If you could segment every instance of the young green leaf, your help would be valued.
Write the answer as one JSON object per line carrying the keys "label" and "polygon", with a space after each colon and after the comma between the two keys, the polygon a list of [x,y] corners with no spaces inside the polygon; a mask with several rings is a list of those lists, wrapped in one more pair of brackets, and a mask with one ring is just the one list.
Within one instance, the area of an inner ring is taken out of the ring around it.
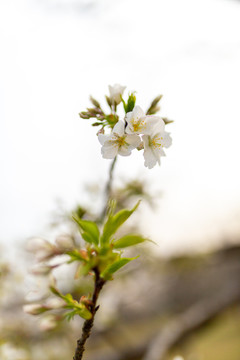
{"label": "young green leaf", "polygon": [[116,261],[112,264],[108,266],[107,267],[101,274],[101,277],[105,279],[106,280],[110,280],[112,278],[112,274],[114,273],[127,264],[131,261],[137,258],[139,256],[132,258],[122,258]]}
{"label": "young green leaf", "polygon": [[67,253],[70,257],[70,261],[69,259],[68,263],[71,263],[75,261],[86,261],[84,262],[88,261],[88,257],[87,252],[83,250],[79,250],[75,249],[76,250],[68,251]]}
{"label": "young green leaf", "polygon": [[126,248],[127,247],[136,245],[143,242],[147,240],[147,239],[142,237],[142,236],[134,234],[129,234],[127,235],[126,235],[117,240],[113,243],[113,248],[116,249]]}
{"label": "young green leaf", "polygon": [[138,207],[140,202],[138,202],[134,207],[132,210],[123,209],[118,212],[114,215],[109,214],[107,221],[104,226],[103,231],[101,238],[101,245],[105,245],[105,244],[109,243],[111,237],[119,228],[132,214],[137,208]]}
{"label": "young green leaf", "polygon": [[80,304],[81,306],[74,308],[75,309],[65,314],[65,318],[66,316],[67,320],[69,320],[73,319],[75,315],[79,315],[81,317],[86,320],[88,320],[92,318],[92,314],[91,313],[84,305]]}
{"label": "young green leaf", "polygon": [[73,218],[75,221],[79,226],[81,230],[81,233],[85,241],[86,241],[97,246],[99,242],[99,231],[98,227],[95,222],[87,220],[83,220],[77,217],[73,216]]}

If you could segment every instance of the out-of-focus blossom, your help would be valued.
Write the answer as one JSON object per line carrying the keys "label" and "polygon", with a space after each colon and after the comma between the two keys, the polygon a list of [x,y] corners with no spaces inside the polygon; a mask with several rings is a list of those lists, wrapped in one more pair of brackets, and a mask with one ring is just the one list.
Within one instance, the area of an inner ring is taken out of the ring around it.
{"label": "out-of-focus blossom", "polygon": [[39,276],[43,275],[42,276],[48,275],[53,268],[53,266],[42,264],[37,264],[31,268],[30,272],[35,275],[41,275]]}
{"label": "out-of-focus blossom", "polygon": [[27,353],[24,349],[17,347],[14,346],[10,343],[5,343],[0,345],[0,359],[3,360],[28,360],[29,358],[28,354]]}
{"label": "out-of-focus blossom", "polygon": [[114,127],[112,133],[109,135],[99,134],[98,139],[102,146],[101,150],[103,158],[108,159],[113,159],[118,154],[124,156],[130,155],[132,150],[140,145],[141,141],[140,137],[137,135],[130,135],[125,133],[125,125],[123,121],[119,121]]}
{"label": "out-of-focus blossom", "polygon": [[49,314],[41,319],[40,324],[40,329],[43,331],[48,331],[52,330],[56,327],[58,323],[57,316],[52,314]]}
{"label": "out-of-focus blossom", "polygon": [[55,254],[56,252],[56,250],[54,246],[49,242],[48,241],[41,238],[32,238],[34,239],[30,239],[27,244],[27,250],[35,254],[37,259],[39,260],[43,260],[49,258]]}
{"label": "out-of-focus blossom", "polygon": [[120,84],[116,84],[112,86],[111,85],[107,86],[109,87],[109,91],[110,97],[109,95],[110,100],[112,103],[116,103],[118,105],[121,101],[121,97],[126,87],[124,86],[118,85]]}
{"label": "out-of-focus blossom", "polygon": [[[50,294],[49,286],[51,285],[52,279],[51,275],[47,276],[43,276],[36,278],[29,275],[26,280],[27,282],[26,286],[31,288],[31,289],[27,294],[24,299],[29,302],[36,302],[43,301],[43,299],[47,298]],[[33,285],[32,283],[33,279],[34,281]]]}
{"label": "out-of-focus blossom", "polygon": [[66,305],[66,303],[63,299],[59,298],[51,298],[46,301],[46,306],[52,309],[57,309],[61,308]]}
{"label": "out-of-focus blossom", "polygon": [[74,243],[72,237],[68,235],[62,235],[58,237],[57,237],[55,241],[56,244],[59,249],[63,251],[70,250],[74,248]]}

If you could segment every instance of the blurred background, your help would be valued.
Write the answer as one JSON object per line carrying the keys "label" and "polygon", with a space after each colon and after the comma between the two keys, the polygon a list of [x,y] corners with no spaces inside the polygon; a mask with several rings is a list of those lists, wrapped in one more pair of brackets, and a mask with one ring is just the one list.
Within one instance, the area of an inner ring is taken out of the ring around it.
{"label": "blurred background", "polygon": [[[34,260],[24,251],[26,240],[33,235],[54,240],[54,236],[63,231],[73,231],[67,219],[72,210],[80,206],[96,214],[101,208],[101,192],[107,180],[109,161],[102,159],[95,129],[87,121],[80,119],[78,113],[88,107],[90,94],[102,103],[110,85],[117,83],[127,86],[126,92],[136,90],[137,104],[146,109],[156,95],[163,94],[160,114],[174,120],[168,127],[174,144],[168,149],[160,167],[149,170],[143,167],[143,159],[138,152],[118,160],[114,181],[117,196],[138,178],[142,196],[153,201],[144,201],[135,224],[147,236],[151,237],[159,246],[140,249],[143,253],[138,266],[129,269],[127,280],[124,271],[103,295],[105,299],[87,359],[202,360],[240,360],[240,308],[240,261],[240,196],[239,143],[240,119],[239,97],[240,91],[240,2],[236,0],[162,0],[158,1],[130,0],[1,0],[0,5],[0,160],[1,178],[0,195],[0,275],[1,316],[0,329],[1,359],[21,360],[60,359],[70,358],[81,323],[76,321],[51,332],[40,332],[37,319],[21,313],[26,294],[36,281],[27,274]],[[118,300],[111,298],[111,286],[119,293]],[[82,290],[72,283],[72,289],[79,294]],[[133,193],[128,191],[124,192],[130,202]],[[142,288],[134,286],[141,278]],[[37,279],[40,288],[42,279]]]}

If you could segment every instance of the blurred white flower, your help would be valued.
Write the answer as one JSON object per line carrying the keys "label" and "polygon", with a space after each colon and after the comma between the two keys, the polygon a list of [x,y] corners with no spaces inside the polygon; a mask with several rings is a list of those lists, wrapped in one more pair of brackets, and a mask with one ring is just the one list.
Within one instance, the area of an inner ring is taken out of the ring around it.
{"label": "blurred white flower", "polygon": [[113,104],[114,102],[118,105],[121,101],[121,97],[126,87],[124,86],[118,85],[120,84],[116,84],[112,86],[110,85],[108,86],[109,88],[110,99]]}
{"label": "blurred white flower", "polygon": [[185,359],[181,356],[177,356],[172,359],[174,360],[183,360]]}
{"label": "blurred white flower", "polygon": [[103,158],[108,159],[113,159],[118,154],[124,156],[130,155],[132,150],[140,145],[141,141],[140,137],[137,135],[130,135],[125,133],[125,123],[122,121],[118,121],[114,127],[110,135],[100,134],[98,136],[99,142],[101,143],[102,147],[101,151]]}
{"label": "blurred white flower", "polygon": [[52,277],[51,274],[47,276],[42,276],[35,278],[37,277],[30,275],[25,278],[27,290],[28,289],[30,288],[30,291],[28,291],[25,297],[25,300],[29,302],[41,302],[50,295],[49,285],[50,286],[51,285],[51,281]]}
{"label": "blurred white flower", "polygon": [[50,314],[41,319],[40,324],[40,329],[43,331],[48,331],[52,330],[56,327],[58,323],[56,315]]}
{"label": "blurred white flower", "polygon": [[140,106],[135,106],[133,110],[133,111],[127,113],[126,116],[127,125],[126,129],[126,133],[131,134],[151,134],[155,125],[159,123],[164,122],[163,121],[160,117],[152,115],[146,115]]}
{"label": "blurred white flower", "polygon": [[48,258],[55,254],[55,247],[50,243],[48,241],[41,238],[32,238],[34,239],[30,239],[27,244],[27,250],[35,254],[38,260],[43,260]]}
{"label": "blurred white flower", "polygon": [[165,155],[163,148],[164,147],[168,148],[171,144],[172,140],[168,133],[164,131],[164,125],[163,119],[161,123],[160,121],[153,129],[153,131],[151,135],[143,135],[142,140],[143,138],[144,146],[144,158],[145,160],[144,165],[148,168],[150,169],[154,167],[157,163],[160,165],[160,157]]}
{"label": "blurred white flower", "polygon": [[61,308],[66,305],[66,303],[63,299],[59,298],[50,298],[46,301],[45,305],[50,308],[53,309],[57,309]]}
{"label": "blurred white flower", "polygon": [[27,352],[24,349],[13,346],[11,343],[5,343],[0,345],[0,359],[3,360],[25,360],[29,359]]}

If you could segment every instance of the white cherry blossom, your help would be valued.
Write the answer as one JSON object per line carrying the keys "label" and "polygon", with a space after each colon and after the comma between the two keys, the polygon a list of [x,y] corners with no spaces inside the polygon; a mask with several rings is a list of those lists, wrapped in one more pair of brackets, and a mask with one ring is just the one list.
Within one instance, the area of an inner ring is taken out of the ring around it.
{"label": "white cherry blossom", "polygon": [[140,145],[141,141],[140,137],[137,135],[130,135],[125,133],[125,123],[122,121],[118,121],[114,127],[110,135],[100,134],[98,136],[99,142],[101,143],[102,147],[101,151],[103,158],[108,159],[112,159],[119,154],[119,155],[126,156],[130,155],[132,150]]}
{"label": "white cherry blossom", "polygon": [[126,133],[131,134],[151,134],[153,129],[155,125],[163,122],[163,126],[164,124],[163,120],[160,117],[152,115],[146,115],[140,106],[135,106],[133,110],[133,111],[127,113],[126,116],[127,125],[126,129]]}
{"label": "white cherry blossom", "polygon": [[144,151],[143,155],[145,160],[144,165],[148,168],[150,169],[154,167],[157,163],[160,165],[160,157],[165,155],[163,148],[164,147],[168,148],[171,145],[172,141],[171,137],[170,137],[169,133],[165,132],[164,129],[164,123],[162,119],[163,124],[160,122],[153,130],[152,134],[150,135],[143,135]]}
{"label": "white cherry blossom", "polygon": [[108,87],[109,89],[110,99],[113,103],[114,102],[118,105],[121,101],[121,97],[126,87],[124,86],[118,85],[120,84],[116,84],[112,86],[110,84]]}

